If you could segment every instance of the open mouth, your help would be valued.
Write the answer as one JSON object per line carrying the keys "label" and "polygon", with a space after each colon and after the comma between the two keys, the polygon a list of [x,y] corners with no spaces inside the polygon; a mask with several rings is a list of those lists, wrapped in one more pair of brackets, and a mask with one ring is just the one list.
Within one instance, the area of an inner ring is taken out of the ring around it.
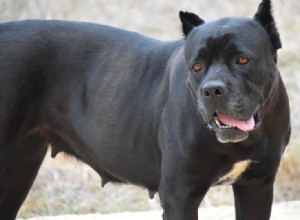
{"label": "open mouth", "polygon": [[211,129],[219,128],[220,129],[233,129],[245,132],[248,132],[253,130],[258,127],[260,123],[259,116],[257,113],[253,116],[249,118],[244,120],[240,120],[229,116],[219,111],[216,111],[213,115],[213,117],[211,121],[208,125],[208,128]]}

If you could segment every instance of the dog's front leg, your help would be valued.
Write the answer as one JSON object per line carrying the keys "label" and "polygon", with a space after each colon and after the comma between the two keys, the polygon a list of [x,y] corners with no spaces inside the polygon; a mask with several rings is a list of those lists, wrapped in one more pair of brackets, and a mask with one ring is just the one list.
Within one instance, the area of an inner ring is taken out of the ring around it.
{"label": "dog's front leg", "polygon": [[272,204],[273,198],[273,181],[265,180],[261,184],[257,185],[234,185],[233,187],[235,199],[236,217],[237,220],[269,220],[270,218]]}
{"label": "dog's front leg", "polygon": [[197,213],[198,207],[198,203],[192,197],[185,195],[184,194],[180,189],[176,189],[180,192],[175,192],[172,190],[168,190],[166,189],[161,191],[160,196],[162,204],[163,210],[163,220],[197,220],[198,218]]}
{"label": "dog's front leg", "polygon": [[160,184],[159,189],[161,204],[164,210],[163,217],[164,220],[198,220],[198,208],[202,199],[206,193],[209,187],[206,180],[201,173],[197,173],[198,169],[191,167],[180,158],[173,157],[175,158],[169,160],[169,162],[163,162],[162,167],[162,175]]}

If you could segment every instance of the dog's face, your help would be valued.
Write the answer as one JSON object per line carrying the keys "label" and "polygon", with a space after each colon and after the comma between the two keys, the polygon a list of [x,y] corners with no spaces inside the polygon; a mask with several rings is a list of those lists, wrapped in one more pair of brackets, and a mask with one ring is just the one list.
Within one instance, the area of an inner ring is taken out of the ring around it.
{"label": "dog's face", "polygon": [[278,80],[278,73],[276,65],[276,52],[281,46],[279,36],[271,12],[269,1],[263,1],[258,11],[253,19],[241,18],[226,18],[212,22],[206,23],[197,16],[193,14],[180,12],[180,17],[183,23],[183,30],[186,35],[185,53],[185,57],[188,70],[188,78],[187,83],[194,97],[197,99],[198,109],[208,127],[214,131],[218,140],[223,143],[232,142],[239,142],[248,138],[249,133],[260,126],[265,106],[268,101],[270,95]]}

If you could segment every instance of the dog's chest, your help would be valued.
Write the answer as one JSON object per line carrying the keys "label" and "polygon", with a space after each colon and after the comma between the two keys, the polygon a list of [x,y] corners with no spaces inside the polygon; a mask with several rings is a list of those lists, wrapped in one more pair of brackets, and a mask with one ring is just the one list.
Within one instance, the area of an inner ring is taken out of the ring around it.
{"label": "dog's chest", "polygon": [[236,182],[242,174],[246,171],[249,166],[251,162],[251,160],[246,160],[242,161],[235,163],[230,171],[223,176],[219,178],[215,185],[230,185]]}

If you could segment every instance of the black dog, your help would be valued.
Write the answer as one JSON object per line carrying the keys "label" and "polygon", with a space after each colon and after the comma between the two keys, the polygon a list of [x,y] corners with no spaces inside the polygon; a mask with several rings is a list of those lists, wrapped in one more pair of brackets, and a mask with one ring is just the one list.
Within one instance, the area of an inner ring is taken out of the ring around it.
{"label": "black dog", "polygon": [[164,211],[163,218],[167,220],[196,220],[199,204],[211,186],[221,184],[232,184],[234,193],[237,219],[262,220],[269,219],[271,211],[274,181],[281,157],[290,137],[290,124],[288,98],[277,67],[277,50],[282,46],[271,11],[270,0],[263,0],[253,19],[241,18],[226,18],[206,23],[195,14],[179,12],[185,39],[173,42],[161,42],[130,32],[96,24],[56,21],[23,21],[0,24],[0,102],[1,106],[0,141],[0,220],[14,219],[30,188],[50,143],[53,157],[59,152],[70,154],[90,165],[101,175],[103,184],[109,181],[135,184],[147,188],[152,196],[158,190]]}

